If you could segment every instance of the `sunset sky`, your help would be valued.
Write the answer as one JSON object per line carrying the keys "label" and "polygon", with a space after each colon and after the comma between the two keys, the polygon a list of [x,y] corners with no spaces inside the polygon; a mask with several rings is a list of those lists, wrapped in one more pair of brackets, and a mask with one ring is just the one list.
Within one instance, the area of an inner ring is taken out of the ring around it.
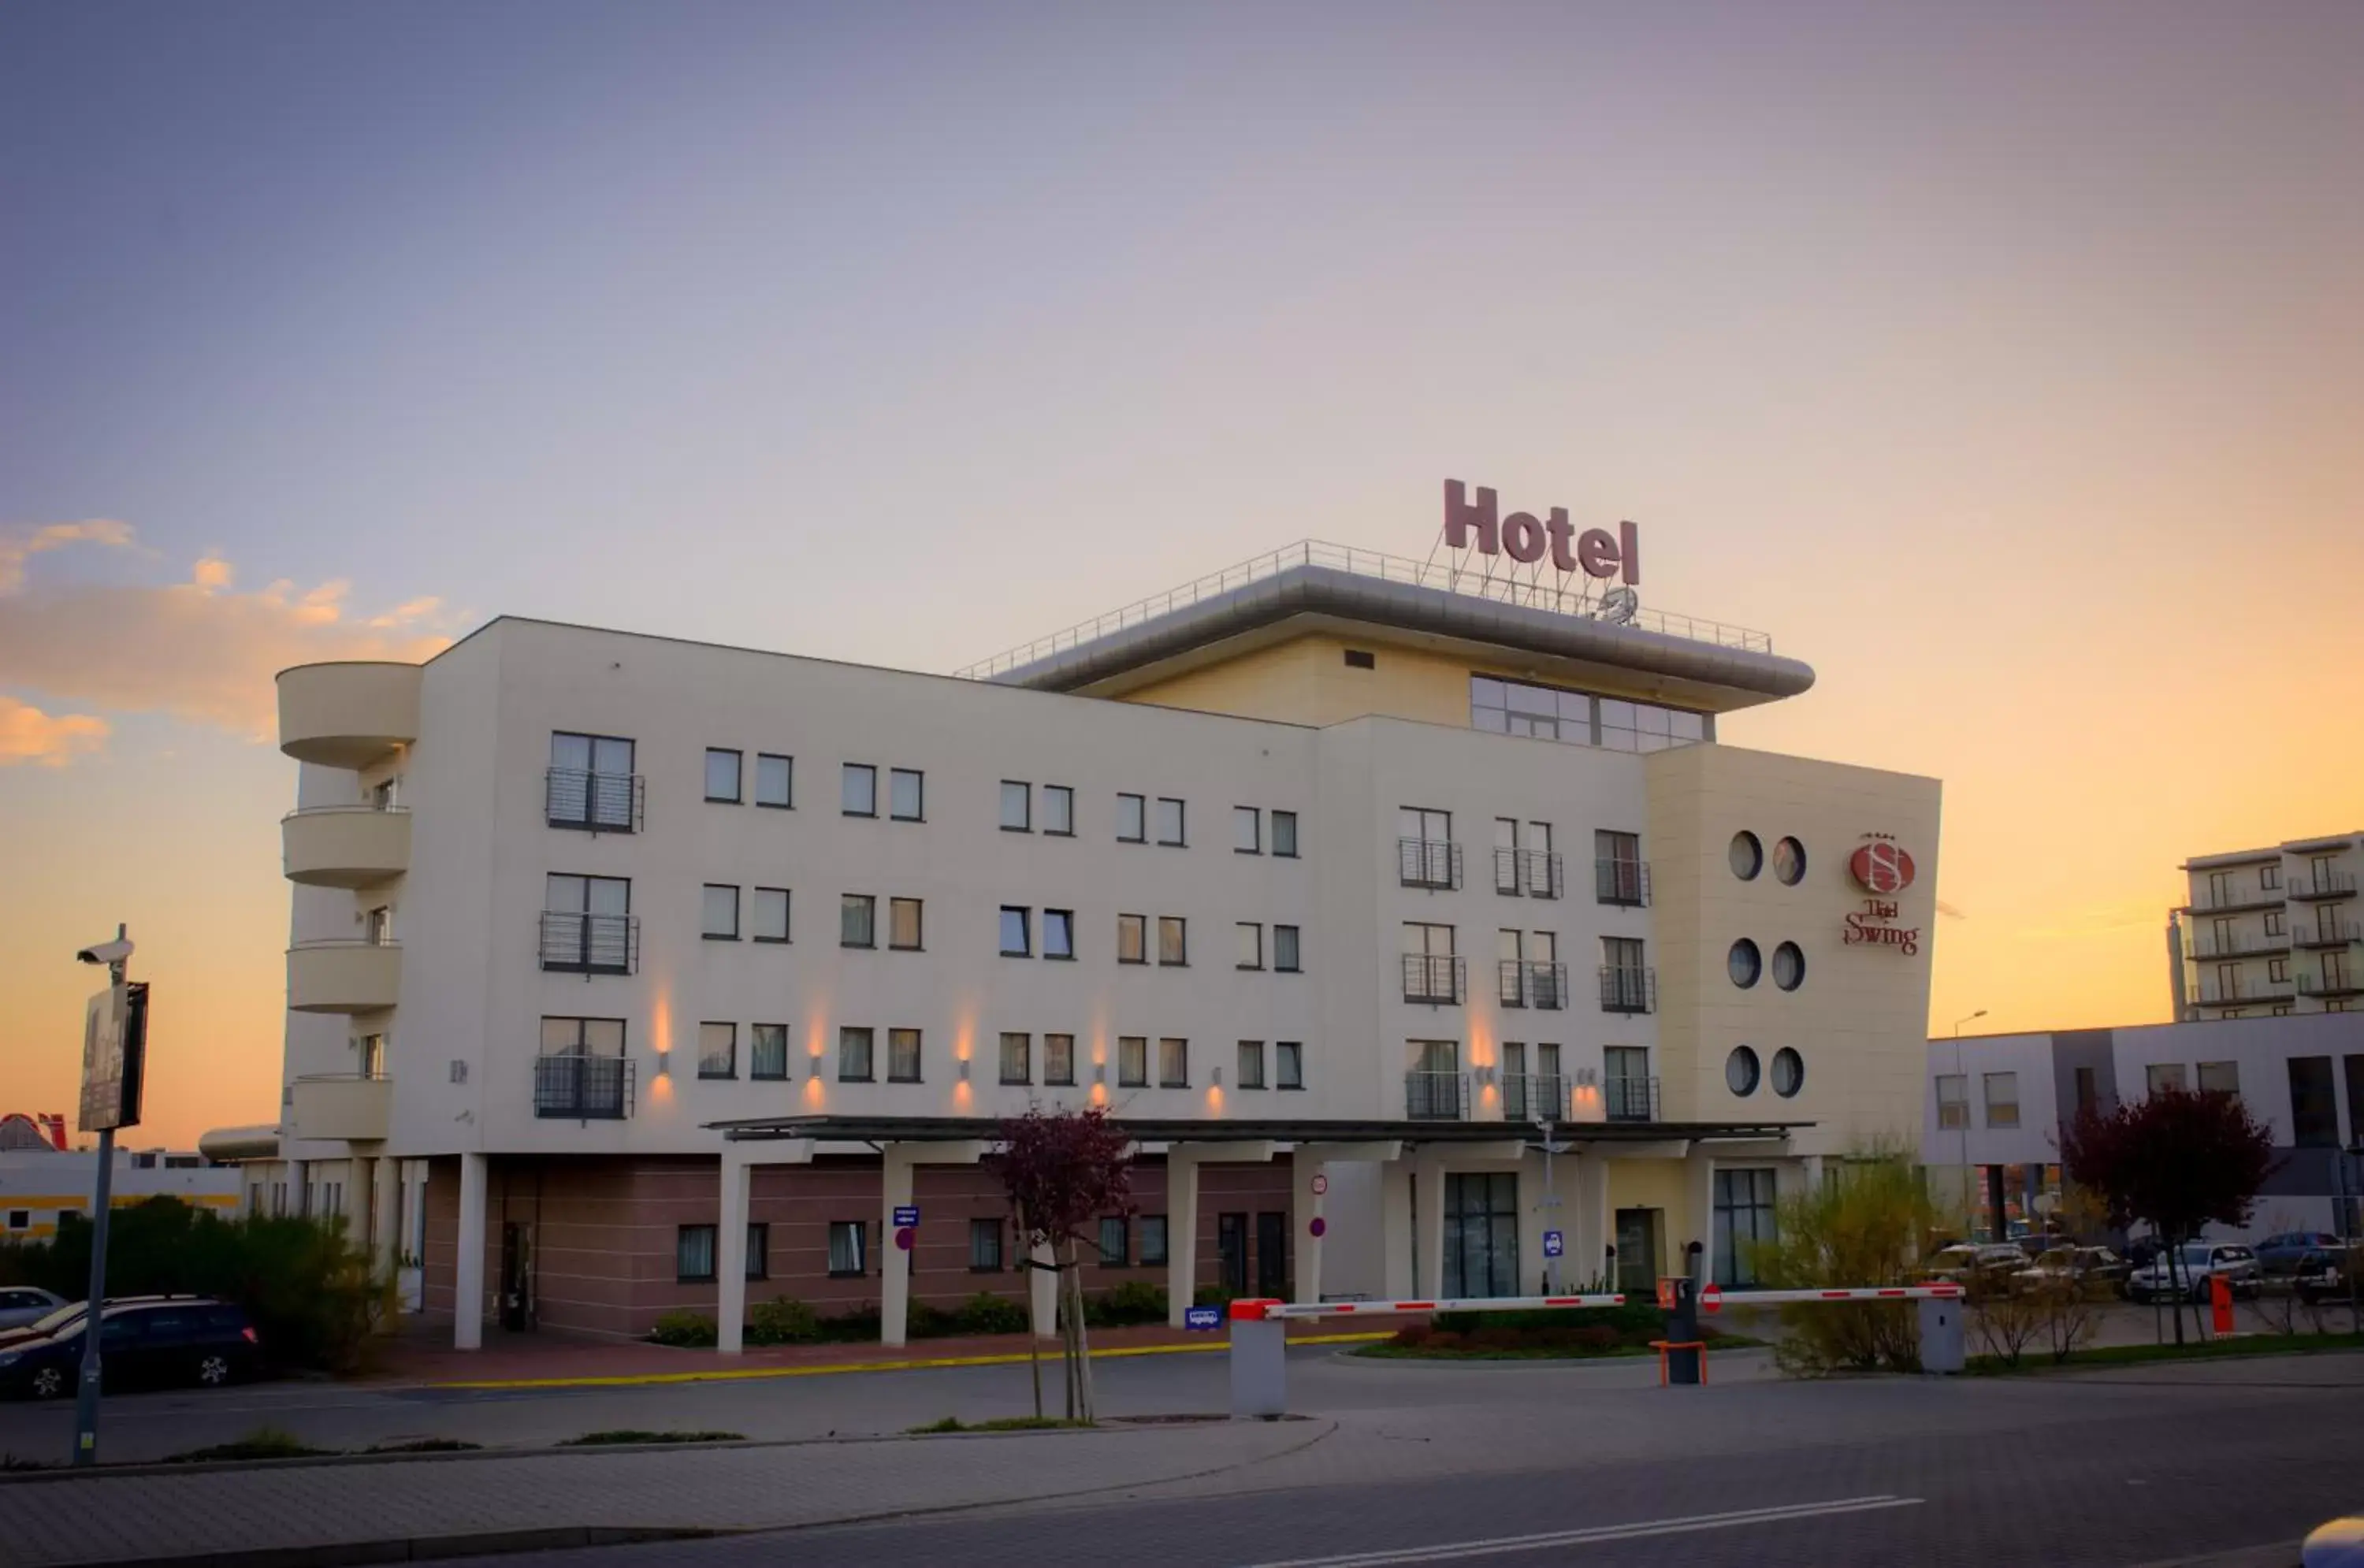
{"label": "sunset sky", "polygon": [[1447,475],[1594,524],[1637,518],[1649,546],[1645,603],[1760,628],[1821,675],[1811,695],[1725,722],[1725,740],[1940,776],[1946,792],[1933,1025],[2014,1029],[2160,1020],[2168,1007],[2163,921],[2184,855],[2364,827],[2364,6],[2350,4],[1137,6],[515,4],[0,7],[0,1110],[72,1111],[85,943],[128,920],[156,995],[148,1142],[275,1117],[287,897],[276,837],[296,770],[273,746],[274,670],[309,658],[418,657],[495,613],[524,614],[940,671],[1306,535],[1424,556]]}

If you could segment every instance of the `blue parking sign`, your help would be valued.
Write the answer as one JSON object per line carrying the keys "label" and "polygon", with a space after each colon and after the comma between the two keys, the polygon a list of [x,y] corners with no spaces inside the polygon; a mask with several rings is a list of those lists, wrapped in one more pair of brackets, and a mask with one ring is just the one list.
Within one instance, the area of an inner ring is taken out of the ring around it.
{"label": "blue parking sign", "polygon": [[1194,1306],[1186,1309],[1184,1326],[1187,1329],[1206,1331],[1220,1329],[1222,1319],[1222,1311],[1220,1307]]}
{"label": "blue parking sign", "polygon": [[1564,1240],[1562,1231],[1550,1229],[1543,1233],[1543,1251],[1545,1257],[1557,1258],[1564,1255]]}
{"label": "blue parking sign", "polygon": [[920,1209],[915,1206],[899,1206],[893,1210],[893,1225],[898,1228],[916,1227],[920,1222]]}

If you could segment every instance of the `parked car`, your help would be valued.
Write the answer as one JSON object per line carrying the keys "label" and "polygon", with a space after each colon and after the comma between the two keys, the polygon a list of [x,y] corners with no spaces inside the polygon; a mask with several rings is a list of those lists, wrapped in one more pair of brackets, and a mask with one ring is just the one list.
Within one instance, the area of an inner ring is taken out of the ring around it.
{"label": "parked car", "polygon": [[0,1350],[24,1342],[50,1337],[80,1318],[84,1312],[86,1303],[73,1302],[55,1307],[36,1319],[15,1328],[0,1330]]}
{"label": "parked car", "polygon": [[2263,1273],[2269,1277],[2290,1276],[2298,1273],[2301,1263],[2310,1253],[2336,1251],[2343,1245],[2340,1239],[2329,1233],[2296,1231],[2273,1234],[2258,1244],[2255,1250]]}
{"label": "parked car", "polygon": [[1955,1282],[1972,1288],[2002,1284],[2031,1265],[2029,1255],[2014,1243],[1969,1244],[1960,1243],[1945,1248],[1932,1256],[1927,1271],[1929,1278]]}
{"label": "parked car", "polygon": [[28,1286],[0,1287],[0,1330],[20,1328],[46,1317],[60,1307],[68,1305],[63,1298],[46,1290]]}
{"label": "parked car", "polygon": [[[102,1312],[100,1350],[107,1391],[191,1384],[216,1387],[253,1373],[259,1363],[259,1339],[242,1308],[210,1297],[179,1296],[107,1303]],[[88,1319],[84,1314],[72,1318],[52,1334],[0,1348],[0,1392],[38,1398],[60,1398],[75,1388]]]}
{"label": "parked car", "polygon": [[2130,1272],[2127,1263],[2109,1248],[2068,1246],[2053,1249],[2036,1259],[2034,1264],[2012,1275],[2013,1289],[2025,1292],[2051,1289],[2070,1289],[2088,1295],[2113,1295]]}
{"label": "parked car", "polygon": [[2302,1299],[2310,1305],[2332,1299],[2349,1299],[2349,1280],[2356,1267],[2364,1262],[2364,1246],[2352,1252],[2344,1249],[2309,1251],[2302,1260],[2293,1276],[2293,1285]]}
{"label": "parked car", "polygon": [[2221,1274],[2228,1278],[2235,1295],[2255,1296],[2262,1293],[2262,1273],[2252,1248],[2238,1244],[2191,1242],[2181,1248],[2170,1278],[2169,1259],[2164,1252],[2128,1278],[2128,1295],[2138,1303],[2170,1297],[2180,1289],[2186,1299],[2203,1303],[2211,1297],[2210,1280]]}

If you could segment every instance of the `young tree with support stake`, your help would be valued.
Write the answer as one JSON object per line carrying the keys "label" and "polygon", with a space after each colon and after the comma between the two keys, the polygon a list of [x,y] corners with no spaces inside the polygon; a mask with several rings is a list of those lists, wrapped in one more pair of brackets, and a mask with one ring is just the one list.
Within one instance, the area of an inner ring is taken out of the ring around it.
{"label": "young tree with support stake", "polygon": [[[1089,1423],[1096,1415],[1084,1318],[1080,1252],[1088,1227],[1103,1216],[1132,1213],[1131,1184],[1132,1140],[1110,1123],[1103,1106],[1076,1111],[1045,1112],[1038,1108],[1002,1122],[998,1133],[1004,1146],[998,1162],[1021,1245],[1030,1254],[1040,1246],[1051,1249],[1059,1275],[1067,1417]],[[1035,1416],[1043,1417],[1039,1362],[1035,1375]]]}
{"label": "young tree with support stake", "polygon": [[2176,1343],[2184,1343],[2182,1308],[2185,1291],[2177,1273],[2184,1244],[2198,1238],[2208,1222],[2238,1228],[2248,1222],[2257,1195],[2274,1165],[2269,1131],[2253,1119],[2236,1096],[2217,1091],[2191,1092],[2169,1086],[2107,1111],[2088,1105],[2062,1132],[2060,1150],[2068,1179],[2101,1197],[2112,1226],[2123,1229],[2137,1219],[2147,1223],[2167,1248],[2169,1291],[2175,1299]]}

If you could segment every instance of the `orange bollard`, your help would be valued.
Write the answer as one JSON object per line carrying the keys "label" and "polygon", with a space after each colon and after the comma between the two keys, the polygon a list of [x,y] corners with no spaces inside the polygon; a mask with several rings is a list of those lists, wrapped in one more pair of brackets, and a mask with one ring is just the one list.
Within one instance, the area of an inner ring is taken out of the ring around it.
{"label": "orange bollard", "polygon": [[2210,1275],[2210,1287],[2213,1334],[2217,1336],[2231,1336],[2235,1331],[2231,1281],[2222,1273]]}

